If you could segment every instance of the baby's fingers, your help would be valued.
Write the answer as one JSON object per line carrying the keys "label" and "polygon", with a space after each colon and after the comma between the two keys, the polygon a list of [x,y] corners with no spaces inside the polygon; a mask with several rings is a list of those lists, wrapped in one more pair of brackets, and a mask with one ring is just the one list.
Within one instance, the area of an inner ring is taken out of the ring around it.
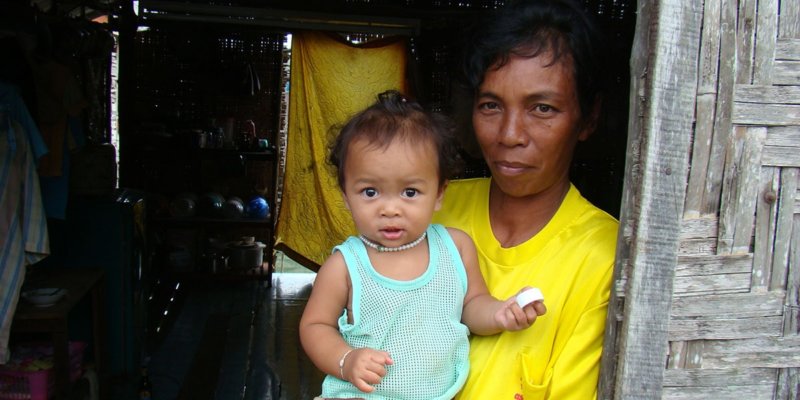
{"label": "baby's fingers", "polygon": [[369,350],[365,357],[359,357],[354,366],[353,364],[353,372],[354,376],[351,380],[354,386],[363,392],[368,393],[374,391],[374,385],[377,385],[387,373],[385,365],[393,362],[385,351]]}
{"label": "baby's fingers", "polygon": [[366,393],[370,393],[375,390],[373,386],[365,381],[364,379],[354,379],[352,382],[355,387],[362,392]]}

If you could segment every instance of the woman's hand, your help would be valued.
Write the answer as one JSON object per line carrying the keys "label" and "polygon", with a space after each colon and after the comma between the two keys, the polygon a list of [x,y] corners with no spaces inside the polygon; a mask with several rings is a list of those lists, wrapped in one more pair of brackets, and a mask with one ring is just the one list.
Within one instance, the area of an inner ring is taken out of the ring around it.
{"label": "woman's hand", "polygon": [[345,359],[342,368],[343,378],[351,383],[362,392],[369,393],[375,390],[374,386],[381,382],[386,373],[386,365],[392,365],[393,361],[388,352],[369,348],[360,348],[352,351]]}

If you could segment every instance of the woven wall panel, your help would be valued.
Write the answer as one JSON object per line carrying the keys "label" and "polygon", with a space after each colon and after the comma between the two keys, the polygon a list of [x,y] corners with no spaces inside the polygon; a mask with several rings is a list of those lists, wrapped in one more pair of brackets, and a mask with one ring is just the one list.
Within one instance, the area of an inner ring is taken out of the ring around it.
{"label": "woven wall panel", "polygon": [[168,129],[210,128],[213,120],[220,124],[229,116],[236,120],[237,131],[242,128],[241,121],[254,120],[259,137],[274,138],[277,129],[281,89],[280,76],[284,35],[279,33],[223,29],[213,27],[187,24],[163,28],[155,28],[137,33],[136,48],[136,112],[139,121],[165,123]]}

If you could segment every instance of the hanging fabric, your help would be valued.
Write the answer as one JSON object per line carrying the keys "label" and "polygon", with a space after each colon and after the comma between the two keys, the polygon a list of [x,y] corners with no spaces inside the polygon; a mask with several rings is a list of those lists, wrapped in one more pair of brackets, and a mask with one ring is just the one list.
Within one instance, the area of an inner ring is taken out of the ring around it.
{"label": "hanging fabric", "polygon": [[27,266],[42,260],[49,254],[49,239],[36,166],[37,160],[48,151],[27,109],[14,86],[0,82],[0,364],[5,363],[9,358],[8,343],[11,324],[19,297]]}
{"label": "hanging fabric", "polygon": [[406,40],[399,39],[365,46],[357,46],[323,33],[306,32],[293,35],[292,49],[288,132],[283,192],[276,234],[276,246],[318,265],[322,263],[333,247],[355,231],[349,212],[345,208],[332,168],[327,162],[329,145],[335,131],[332,127],[341,125],[351,116],[374,102],[378,93],[391,89],[406,91]]}

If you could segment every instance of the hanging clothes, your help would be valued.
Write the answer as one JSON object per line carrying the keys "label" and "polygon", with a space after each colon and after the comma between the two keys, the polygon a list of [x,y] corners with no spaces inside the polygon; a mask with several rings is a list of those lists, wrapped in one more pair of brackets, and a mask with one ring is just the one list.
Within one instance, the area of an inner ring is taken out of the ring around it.
{"label": "hanging clothes", "polygon": [[0,82],[0,363],[5,363],[9,356],[8,345],[9,333],[25,274],[25,267],[41,260],[49,254],[49,242],[46,219],[42,201],[36,165],[37,160],[47,152],[38,130],[22,100],[13,86]]}
{"label": "hanging clothes", "polygon": [[70,133],[70,117],[77,117],[87,104],[73,71],[67,66],[53,60],[47,59],[31,63],[38,100],[37,125],[50,151],[43,157],[38,166],[40,176],[44,177],[63,176],[64,159],[69,151],[77,147],[74,137]]}
{"label": "hanging clothes", "polygon": [[356,46],[327,34],[314,32],[305,32],[293,35],[291,67],[288,134],[283,192],[276,230],[276,246],[286,248],[319,265],[330,253],[333,247],[355,232],[355,227],[345,206],[332,169],[326,161],[330,142],[335,132],[332,128],[343,123],[354,114],[373,103],[378,93],[391,89],[406,92],[406,45],[403,39],[385,41],[377,45]]}

